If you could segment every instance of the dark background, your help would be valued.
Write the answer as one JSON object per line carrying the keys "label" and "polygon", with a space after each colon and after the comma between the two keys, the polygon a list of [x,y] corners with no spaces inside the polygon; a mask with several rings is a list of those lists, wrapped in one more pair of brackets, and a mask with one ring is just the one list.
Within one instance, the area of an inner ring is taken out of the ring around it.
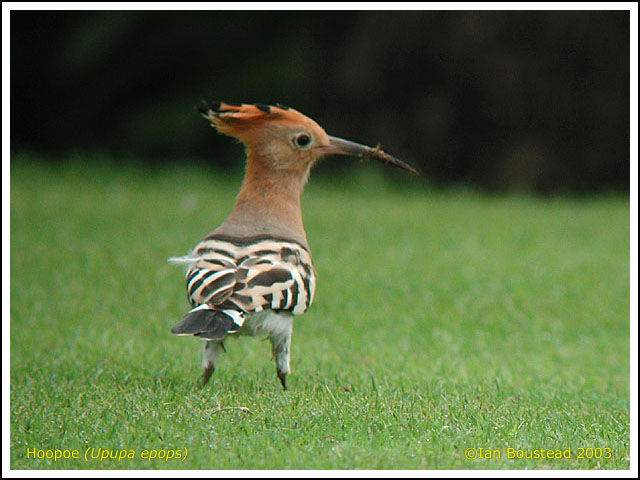
{"label": "dark background", "polygon": [[[229,154],[238,155],[238,146],[214,132],[193,108],[202,99],[254,103],[280,103],[292,106],[319,122],[330,134],[372,145],[381,142],[384,149],[421,169],[426,183],[464,183],[490,190],[524,189],[541,193],[568,192],[629,191],[629,91],[630,19],[628,11],[584,12],[377,12],[373,11],[169,12],[55,12],[11,11],[11,151],[41,153],[56,163],[69,153],[107,153],[123,163],[133,156],[155,165],[188,157],[229,169]],[[327,162],[319,168],[336,169],[342,163]]]}

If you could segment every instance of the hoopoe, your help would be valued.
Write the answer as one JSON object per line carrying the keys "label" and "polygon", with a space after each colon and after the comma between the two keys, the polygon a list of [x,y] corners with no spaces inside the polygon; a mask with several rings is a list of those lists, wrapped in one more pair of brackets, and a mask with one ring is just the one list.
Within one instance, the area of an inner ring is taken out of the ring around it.
{"label": "hoopoe", "polygon": [[198,110],[219,132],[235,138],[245,145],[247,158],[245,176],[231,213],[223,223],[204,238],[188,256],[169,259],[175,263],[187,265],[186,284],[188,299],[193,307],[171,331],[177,335],[193,335],[205,340],[203,353],[201,386],[205,385],[214,371],[218,357],[224,349],[223,341],[227,335],[266,335],[270,338],[278,376],[283,388],[287,389],[286,378],[290,371],[290,347],[294,315],[305,313],[313,301],[316,282],[311,255],[302,221],[300,198],[311,168],[319,158],[329,155],[344,155],[364,159],[373,158],[417,174],[411,166],[385,153],[378,147],[372,148],[328,135],[317,123],[294,109],[282,105],[240,104],[218,102],[202,105]]}

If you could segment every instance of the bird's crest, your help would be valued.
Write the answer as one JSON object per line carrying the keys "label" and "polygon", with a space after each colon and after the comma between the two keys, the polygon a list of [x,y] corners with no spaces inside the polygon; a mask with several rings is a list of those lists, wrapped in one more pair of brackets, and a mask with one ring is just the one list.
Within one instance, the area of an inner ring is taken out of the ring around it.
{"label": "bird's crest", "polygon": [[270,124],[286,126],[293,125],[302,125],[315,122],[299,112],[289,107],[279,104],[274,105],[256,104],[241,104],[221,102],[202,103],[197,108],[204,118],[210,121],[215,128],[221,133],[242,139],[243,133],[257,130]]}

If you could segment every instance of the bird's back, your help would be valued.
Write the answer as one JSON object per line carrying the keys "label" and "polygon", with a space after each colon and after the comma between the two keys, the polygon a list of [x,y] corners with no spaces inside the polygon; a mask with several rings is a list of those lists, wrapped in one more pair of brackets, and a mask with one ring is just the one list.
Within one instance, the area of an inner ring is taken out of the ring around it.
{"label": "bird's back", "polygon": [[193,307],[204,304],[220,310],[231,309],[247,313],[259,312],[266,309],[278,311],[289,311],[295,315],[304,313],[310,307],[315,289],[315,276],[309,251],[301,244],[291,239],[262,235],[246,237],[236,237],[214,233],[208,236],[199,243],[188,258],[190,265],[186,277],[187,296]]}

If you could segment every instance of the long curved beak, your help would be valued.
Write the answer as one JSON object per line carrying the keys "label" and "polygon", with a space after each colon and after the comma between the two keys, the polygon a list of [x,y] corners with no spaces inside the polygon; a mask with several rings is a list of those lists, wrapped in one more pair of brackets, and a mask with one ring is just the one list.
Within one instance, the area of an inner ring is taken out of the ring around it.
{"label": "long curved beak", "polygon": [[374,148],[363,145],[336,137],[329,136],[330,144],[326,146],[321,146],[316,148],[324,155],[346,155],[366,160],[371,159],[375,159],[384,163],[406,170],[415,175],[419,174],[415,169],[406,163],[386,153],[378,146]]}

